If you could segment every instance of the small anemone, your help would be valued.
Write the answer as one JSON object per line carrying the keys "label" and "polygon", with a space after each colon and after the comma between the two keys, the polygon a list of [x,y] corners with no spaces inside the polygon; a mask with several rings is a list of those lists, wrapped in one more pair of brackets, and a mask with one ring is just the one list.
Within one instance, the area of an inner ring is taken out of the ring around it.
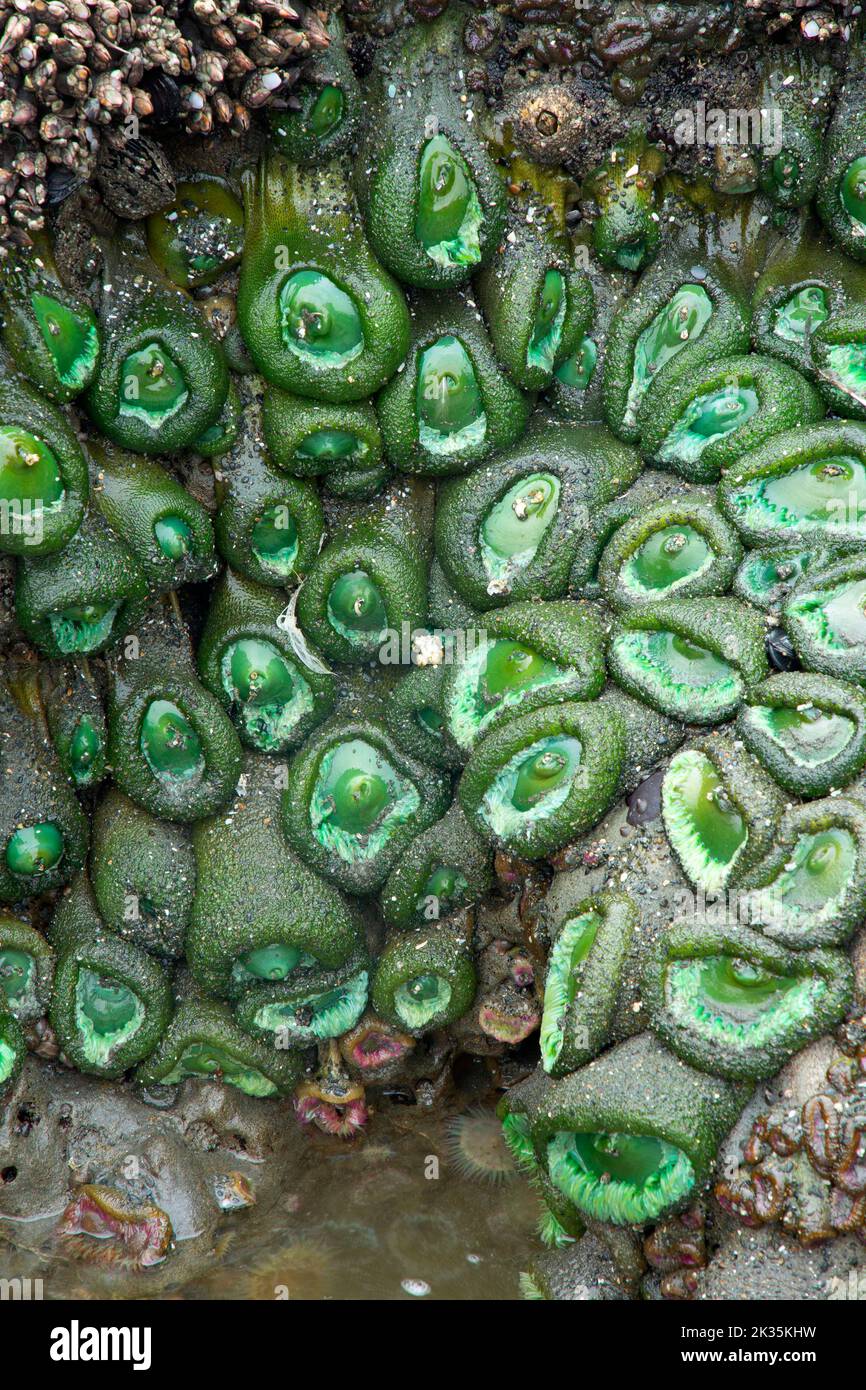
{"label": "small anemone", "polygon": [[362,1017],[359,1023],[340,1038],[340,1051],[345,1060],[363,1074],[374,1074],[392,1067],[409,1054],[415,1047],[415,1039],[391,1026],[370,1012]]}
{"label": "small anemone", "polygon": [[103,1185],[84,1185],[78,1189],[62,1215],[57,1232],[65,1250],[78,1258],[94,1263],[114,1265],[135,1269],[146,1269],[163,1261],[168,1253],[173,1239],[173,1231],[170,1219],[162,1209],[149,1205],[135,1205],[122,1191]]}
{"label": "small anemone", "polygon": [[539,1012],[525,996],[506,986],[481,1002],[478,1014],[478,1022],[482,1032],[496,1041],[515,1046],[522,1042],[538,1028],[540,1020]]}
{"label": "small anemone", "polygon": [[338,1046],[333,1039],[321,1049],[321,1064],[315,1079],[301,1083],[295,1094],[295,1107],[300,1124],[305,1127],[313,1124],[323,1132],[345,1138],[352,1138],[364,1128],[369,1118],[363,1085],[351,1079],[345,1070]]}
{"label": "small anemone", "polygon": [[484,1183],[498,1185],[516,1176],[516,1168],[504,1138],[502,1126],[494,1113],[479,1106],[452,1118],[447,1127],[448,1153],[449,1160],[463,1177]]}

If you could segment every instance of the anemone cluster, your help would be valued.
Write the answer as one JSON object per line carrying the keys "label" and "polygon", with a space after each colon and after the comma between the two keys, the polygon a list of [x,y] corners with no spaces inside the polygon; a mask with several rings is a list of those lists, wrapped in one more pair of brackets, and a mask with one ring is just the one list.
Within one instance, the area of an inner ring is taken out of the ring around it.
{"label": "anemone cluster", "polygon": [[[0,741],[0,1102],[11,1097],[28,1048],[95,1076],[129,1080],[165,1105],[185,1078],[217,1079],[257,1098],[293,1096],[300,1120],[348,1136],[367,1123],[366,1088],[415,1081],[461,1050],[535,1069],[500,1105],[508,1145],[543,1197],[547,1238],[673,1221],[650,1246],[669,1275],[688,1262],[676,1213],[695,1211],[726,1136],[758,1083],[855,1010],[854,972],[846,948],[866,914],[866,522],[866,131],[860,44],[826,102],[805,82],[784,88],[780,143],[751,192],[736,199],[665,174],[664,151],[638,126],[587,174],[576,205],[564,180],[504,143],[488,106],[466,79],[472,16],[453,4],[430,23],[401,24],[354,65],[339,16],[287,110],[275,111],[243,157],[158,150],[171,175],[147,217],[64,229],[62,258],[48,233],[8,262],[2,281],[0,408]],[[641,903],[626,891],[590,892],[557,909],[543,902],[553,871],[574,867],[571,846],[629,794],[657,801],[670,852],[695,892],[728,900],[725,921],[691,912],[646,943]],[[612,1024],[637,961],[643,1021],[626,1036]],[[523,887],[511,937],[484,926],[480,910]],[[833,1139],[832,1181],[845,1186],[845,1148]]]}

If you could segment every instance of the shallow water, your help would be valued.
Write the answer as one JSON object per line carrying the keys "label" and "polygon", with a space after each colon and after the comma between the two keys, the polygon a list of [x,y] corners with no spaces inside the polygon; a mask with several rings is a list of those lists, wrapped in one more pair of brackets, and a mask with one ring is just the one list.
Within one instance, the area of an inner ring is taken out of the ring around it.
{"label": "shallow water", "polygon": [[[535,1231],[540,1205],[524,1179],[515,1173],[497,1184],[461,1172],[451,1136],[458,1117],[390,1105],[372,1117],[367,1135],[351,1143],[313,1133],[306,1137],[274,1203],[227,1215],[219,1238],[202,1274],[160,1296],[190,1300],[517,1299],[519,1274],[541,1248]],[[104,1269],[44,1251],[22,1268],[21,1251],[14,1257],[0,1245],[0,1273],[43,1278],[45,1299],[147,1298],[147,1274],[111,1276]],[[485,1150],[498,1164],[509,1159],[492,1124],[488,1132],[495,1147]]]}
{"label": "shallow water", "polygon": [[183,1291],[189,1298],[426,1299],[513,1299],[518,1297],[518,1275],[538,1246],[535,1230],[539,1205],[524,1180],[516,1177],[495,1186],[463,1175],[449,1156],[448,1119],[415,1114],[409,1118],[375,1116],[368,1139],[339,1148],[312,1140],[305,1165],[265,1221],[262,1235],[248,1228],[209,1277]]}

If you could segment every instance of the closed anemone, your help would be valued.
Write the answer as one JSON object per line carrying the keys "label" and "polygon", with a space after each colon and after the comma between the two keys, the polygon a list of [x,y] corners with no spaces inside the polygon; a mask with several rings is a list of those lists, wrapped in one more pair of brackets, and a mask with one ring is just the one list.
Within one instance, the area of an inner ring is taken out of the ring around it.
{"label": "closed anemone", "polygon": [[430,916],[440,917],[447,916],[460,902],[464,901],[469,889],[469,881],[454,865],[441,864],[432,870],[425,881],[420,895],[416,902],[416,912],[419,917],[426,920]]}
{"label": "closed anemone", "polygon": [[460,747],[467,747],[482,733],[501,710],[519,705],[526,691],[567,682],[573,673],[544,657],[525,644],[505,638],[478,644],[467,656],[454,682],[447,711],[451,733]]}
{"label": "closed anemone", "polygon": [[406,823],[419,808],[421,799],[418,791],[411,781],[402,775],[377,748],[360,738],[329,748],[321,759],[318,775],[310,803],[310,820],[318,843],[348,863],[375,858],[388,841],[395,828]]}
{"label": "closed anemone", "polygon": [[299,540],[297,526],[286,504],[279,504],[265,510],[255,522],[251,532],[250,547],[253,555],[263,569],[278,578],[285,579],[294,574],[299,548]]}
{"label": "closed anemone", "polygon": [[469,166],[445,135],[437,134],[427,141],[421,152],[418,171],[418,192],[415,234],[431,260],[443,267],[477,265],[481,258],[479,232],[483,222],[483,213]]}
{"label": "closed anemone", "polygon": [[576,354],[567,358],[556,368],[555,377],[566,386],[581,391],[586,390],[593,376],[598,358],[598,349],[596,343],[589,336],[585,336]]}
{"label": "closed anemone", "polygon": [[839,453],[783,471],[769,471],[730,489],[730,502],[732,513],[739,524],[772,540],[776,534],[796,534],[800,531],[824,529],[831,535],[835,527],[843,527],[847,539],[853,530],[863,534],[866,511],[866,468],[860,458]]}
{"label": "closed anemone", "polygon": [[155,341],[127,356],[121,368],[119,415],[131,417],[155,431],[182,409],[189,399],[189,389],[182,370],[162,344]]}
{"label": "closed anemone", "polygon": [[792,588],[813,563],[814,551],[807,549],[757,549],[748,552],[738,568],[735,580],[734,592],[747,601],[765,610],[778,609]]}
{"label": "closed anemone", "polygon": [[540,367],[549,372],[553,369],[562,335],[562,330],[568,306],[568,298],[564,278],[559,270],[551,269],[546,272],[538,295],[531,336],[527,351],[527,367]]}
{"label": "closed anemone", "polygon": [[291,738],[299,722],[314,709],[314,700],[311,688],[294,663],[287,659],[272,643],[252,638],[245,638],[226,647],[221,662],[221,678],[224,691],[230,696],[236,708],[236,718],[250,743],[264,751],[281,750]]}
{"label": "closed anemone", "polygon": [[75,993],[75,1019],[83,1053],[89,1062],[99,1064],[108,1062],[116,1048],[134,1035],[144,1021],[144,1006],[135,993],[120,981],[99,975],[83,967],[78,972]]}
{"label": "closed anemone", "polygon": [[412,978],[400,984],[394,992],[394,1007],[398,1016],[406,1027],[417,1030],[426,1027],[431,1020],[447,1010],[451,999],[451,984],[441,976],[431,973],[425,973]]}
{"label": "closed anemone", "polygon": [[34,825],[16,829],[9,838],[5,852],[6,867],[13,876],[30,877],[45,873],[59,864],[63,856],[65,847],[62,832],[53,822],[41,822]]}
{"label": "closed anemone", "polygon": [[4,425],[0,427],[0,501],[7,504],[8,523],[11,529],[17,522],[22,530],[26,519],[34,522],[43,512],[60,509],[65,496],[63,476],[55,455],[41,439],[16,426]]}
{"label": "closed anemone", "polygon": [[82,715],[77,722],[69,746],[69,761],[71,773],[77,786],[86,786],[93,776],[102,750],[102,738],[93,721],[88,716]]}
{"label": "closed anemone", "polygon": [[121,606],[119,602],[91,602],[48,613],[48,619],[53,639],[59,651],[65,655],[78,654],[83,655],[96,650],[107,643]]}
{"label": "closed anemone", "polygon": [[494,834],[504,840],[519,832],[524,825],[551,816],[566,799],[582,762],[582,745],[578,737],[563,735],[555,735],[540,740],[512,756],[498,773],[482,799],[481,815]]}
{"label": "closed anemone", "polygon": [[682,1027],[695,1029],[739,1049],[756,1048],[807,1021],[826,989],[825,982],[818,976],[783,976],[750,959],[723,954],[671,962],[667,969],[665,981],[666,1002],[673,1018]]}
{"label": "closed anemone", "polygon": [[664,822],[669,839],[690,879],[708,891],[717,891],[726,883],[748,837],[748,820],[735,802],[714,764],[705,754],[693,749],[678,754],[672,761],[663,783]]}
{"label": "closed anemone", "polygon": [[699,459],[709,445],[746,423],[756,415],[760,407],[760,401],[756,390],[746,387],[727,387],[696,396],[680,417],[663,442],[659,454],[661,461],[691,463]]}
{"label": "closed anemone", "polygon": [[786,608],[786,613],[794,623],[818,649],[831,654],[866,645],[866,579],[856,579],[792,597]]}
{"label": "closed anemone", "polygon": [[235,961],[232,968],[232,979],[243,984],[284,980],[295,971],[312,967],[317,964],[315,957],[290,944],[282,942],[273,942],[247,952]]}
{"label": "closed anemone", "polygon": [[560,481],[555,475],[539,473],[528,475],[516,481],[490,509],[482,521],[479,536],[482,559],[490,580],[506,582],[511,575],[529,567],[549,529],[556,519],[560,495]]}
{"label": "closed anemone", "polygon": [[680,287],[639,336],[635,350],[632,382],[629,390],[624,423],[631,428],[635,424],[638,408],[651,382],[663,366],[673,359],[688,343],[693,342],[700,336],[713,311],[712,301],[704,288],[695,284],[685,284]]}
{"label": "closed anemone", "polygon": [[368,975],[366,971],[359,971],[344,982],[327,989],[265,1004],[255,1011],[254,1022],[258,1029],[283,1035],[295,1046],[305,1046],[317,1041],[339,1036],[355,1026],[366,1008],[368,989]]}
{"label": "closed anemone", "polygon": [[768,930],[779,927],[808,936],[810,929],[837,916],[844,905],[847,891],[853,881],[858,858],[855,837],[846,827],[838,825],[800,836],[787,852],[781,868],[754,894],[750,893],[747,900],[753,919],[762,922]]}
{"label": "closed anemone", "polygon": [[654,1135],[601,1132],[559,1132],[549,1141],[547,1152],[548,1172],[553,1185],[589,1218],[618,1225],[643,1224],[657,1220],[666,1210],[685,1199],[694,1186],[695,1176],[691,1161],[681,1149]]}
{"label": "closed anemone", "polygon": [[801,344],[825,321],[830,313],[826,290],[818,284],[803,286],[783,301],[773,313],[772,330],[775,335],[784,341]]}
{"label": "closed anemone", "polygon": [[347,365],[364,350],[364,332],[359,312],[351,297],[324,273],[311,269],[297,271],[286,280],[279,294],[282,339],[291,352],[313,367],[330,368]]}
{"label": "closed anemone", "polygon": [[620,569],[620,581],[628,590],[638,593],[650,592],[655,596],[676,590],[683,582],[704,572],[712,562],[714,552],[706,539],[695,527],[685,523],[665,526],[652,533],[632,554]]}
{"label": "closed anemone", "polygon": [[204,775],[206,763],[201,741],[195,727],[175,702],[165,699],[157,699],[150,702],[144,714],[141,726],[140,739],[141,750],[152,773],[159,781],[197,783]]}
{"label": "closed anemone", "polygon": [[588,912],[567,922],[555,941],[548,963],[540,1037],[542,1064],[548,1073],[562,1050],[569,1011],[579,990],[582,968],[594,944],[601,920],[597,913]]}
{"label": "closed anemone", "polygon": [[328,622],[337,633],[353,646],[358,648],[375,647],[381,644],[387,636],[389,626],[387,608],[379,586],[364,570],[359,569],[341,574],[331,586],[327,601]]}
{"label": "closed anemone", "polygon": [[0,953],[0,995],[5,1001],[6,1005],[13,1013],[27,1014],[36,1001],[36,963],[34,958],[29,952],[12,949],[2,949]]}
{"label": "closed anemone", "polygon": [[614,651],[623,668],[650,701],[667,712],[697,722],[716,722],[740,702],[744,688],[742,677],[729,662],[705,646],[673,631],[629,630],[614,637]]}
{"label": "closed anemone", "polygon": [[393,1066],[415,1048],[415,1040],[372,1014],[366,1014],[354,1028],[340,1037],[340,1048],[343,1058],[363,1073],[374,1073]]}
{"label": "closed anemone", "polygon": [[44,342],[54,363],[59,380],[64,386],[77,390],[87,384],[94,368],[99,348],[97,329],[94,323],[82,317],[52,296],[34,292],[31,297],[31,305]]}
{"label": "closed anemone", "polygon": [[260,1072],[214,1040],[203,1038],[188,1043],[181,1053],[174,1067],[161,1078],[161,1085],[177,1084],[187,1077],[216,1080],[230,1085],[248,1095],[259,1098],[271,1097],[277,1093],[277,1086]]}
{"label": "closed anemone", "polygon": [[312,460],[333,462],[360,461],[369,453],[369,446],[355,434],[350,431],[335,429],[319,429],[308,434],[297,447],[296,453],[299,458]]}
{"label": "closed anemone", "polygon": [[743,709],[742,724],[775,743],[791,761],[801,766],[817,767],[840,756],[849,745],[857,730],[855,720],[843,714],[824,709],[809,700],[795,707],[757,704]]}
{"label": "closed anemone", "polygon": [[448,455],[482,443],[487,432],[487,418],[474,366],[466,349],[454,335],[445,335],[429,346],[420,354],[417,377],[417,399],[418,439],[423,448],[435,455]]}

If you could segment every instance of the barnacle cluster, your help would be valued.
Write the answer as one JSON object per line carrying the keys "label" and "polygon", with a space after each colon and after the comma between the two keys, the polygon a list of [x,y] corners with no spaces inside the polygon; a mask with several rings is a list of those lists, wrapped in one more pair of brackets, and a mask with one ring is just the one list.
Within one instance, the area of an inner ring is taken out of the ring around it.
{"label": "barnacle cluster", "polygon": [[[854,32],[830,77],[781,41],[762,58],[755,92],[780,92],[781,129],[751,131],[749,180],[733,192],[696,167],[687,181],[634,103],[625,130],[570,147],[567,172],[537,160],[468,59],[512,35],[510,14],[418,3],[350,36],[336,13],[321,44],[312,11],[262,4],[219,11],[244,53],[250,12],[261,17],[256,62],[281,21],[318,50],[242,143],[138,140],[102,156],[103,206],[84,196],[6,260],[0,285],[0,747],[0,1104],[12,1102],[27,1052],[133,1087],[170,1109],[190,1086],[216,1081],[261,1101],[292,1097],[300,1124],[335,1138],[356,1137],[386,1093],[433,1102],[461,1053],[483,1059],[500,1090],[505,1143],[542,1198],[544,1237],[562,1253],[589,1229],[621,1261],[640,1231],[663,1296],[690,1296],[719,1148],[755,1091],[800,1050],[853,1017],[860,1002],[851,945],[866,916],[866,567],[861,556],[866,480],[866,59]],[[748,1178],[715,1190],[731,1211],[817,1237],[800,1210],[806,1161],[829,1188],[820,1236],[862,1227],[855,1106],[862,1046],[832,1073],[844,1103],[810,1102],[795,1125],[762,1119],[747,1152]],[[657,827],[667,878],[689,888],[700,909],[662,912],[649,889],[595,880],[598,825],[626,801],[626,827]],[[167,1230],[90,1185],[71,1198],[63,1231],[77,1246],[97,1227],[142,1268],[165,1255]],[[253,86],[224,115],[218,83],[210,95],[218,121],[244,126]],[[219,45],[215,5],[189,7]],[[245,1204],[243,1188],[226,1176],[220,1209]],[[585,6],[541,17],[586,24]]]}
{"label": "barnacle cluster", "polygon": [[0,245],[22,243],[44,225],[45,207],[60,200],[75,183],[86,183],[96,170],[100,147],[176,121],[188,132],[202,135],[222,126],[241,133],[249,129],[252,112],[271,103],[285,104],[305,58],[327,45],[326,9],[286,0],[171,0],[160,5],[141,0],[4,0],[0,7]]}

